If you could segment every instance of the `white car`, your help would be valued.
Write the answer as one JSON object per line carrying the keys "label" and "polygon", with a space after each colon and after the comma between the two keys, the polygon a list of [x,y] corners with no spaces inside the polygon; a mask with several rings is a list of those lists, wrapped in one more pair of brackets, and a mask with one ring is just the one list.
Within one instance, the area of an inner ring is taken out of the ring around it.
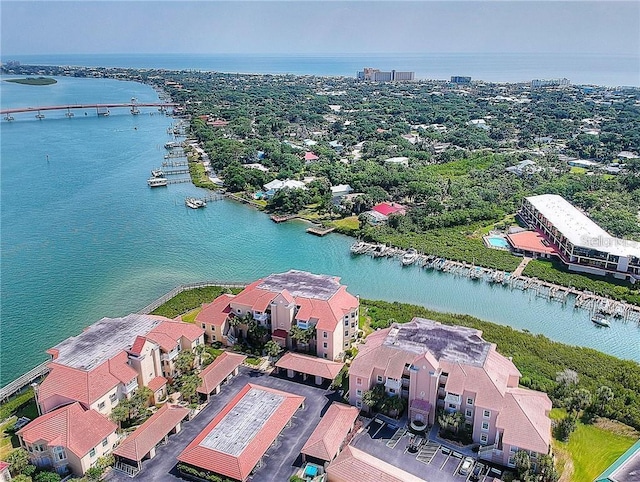
{"label": "white car", "polygon": [[468,475],[471,471],[473,467],[474,463],[474,461],[472,457],[466,457],[463,461],[458,471],[460,475]]}

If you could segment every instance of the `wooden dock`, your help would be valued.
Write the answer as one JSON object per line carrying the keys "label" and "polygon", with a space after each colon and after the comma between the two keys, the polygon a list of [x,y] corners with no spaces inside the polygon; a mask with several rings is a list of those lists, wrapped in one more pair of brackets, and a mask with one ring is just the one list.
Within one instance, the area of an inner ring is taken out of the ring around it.
{"label": "wooden dock", "polygon": [[287,215],[274,215],[270,216],[270,218],[273,222],[278,223],[286,222],[287,221],[293,219],[297,217],[298,216],[294,214],[291,214]]}
{"label": "wooden dock", "polygon": [[180,183],[191,182],[191,178],[176,178],[172,179],[168,179],[167,181],[167,184],[175,184]]}
{"label": "wooden dock", "polygon": [[306,232],[307,232],[321,237],[335,230],[335,227],[330,227],[326,228],[320,227],[311,227],[306,230]]}

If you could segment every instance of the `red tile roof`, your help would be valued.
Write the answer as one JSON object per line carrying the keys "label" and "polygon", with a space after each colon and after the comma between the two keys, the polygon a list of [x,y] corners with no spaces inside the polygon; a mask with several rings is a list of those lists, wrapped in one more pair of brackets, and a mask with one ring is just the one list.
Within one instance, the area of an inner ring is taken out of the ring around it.
{"label": "red tile roof", "polygon": [[297,353],[288,352],[276,363],[276,367],[284,369],[290,369],[299,372],[315,376],[319,376],[332,381],[338,374],[344,365],[344,363],[340,363],[324,359],[306,355],[302,355]]}
{"label": "red tile roof", "polygon": [[277,329],[272,333],[272,337],[276,337],[280,338],[285,339],[288,337],[288,333],[286,330],[282,329]]}
{"label": "red tile roof", "polygon": [[113,452],[116,455],[134,461],[141,461],[150,451],[154,447],[189,414],[189,409],[174,405],[165,404],[160,409],[141,425],[118,446]]}
{"label": "red tile roof", "polygon": [[374,206],[373,206],[372,210],[377,212],[386,216],[397,213],[400,214],[404,214],[406,210],[405,206],[395,203],[383,202]]}
{"label": "red tile roof", "polygon": [[154,392],[155,392],[167,384],[168,380],[162,376],[158,376],[154,378],[147,384],[148,388]]}
{"label": "red tile roof", "polygon": [[303,454],[323,460],[330,461],[337,455],[342,445],[352,428],[358,416],[360,410],[355,407],[335,402],[333,402],[301,450]]}
{"label": "red tile roof", "polygon": [[551,254],[557,254],[557,250],[551,243],[546,240],[544,236],[537,232],[533,231],[524,231],[522,232],[507,235],[507,239],[514,248],[526,251],[531,251],[536,253]]}
{"label": "red tile roof", "polygon": [[203,304],[202,309],[196,316],[195,321],[198,324],[204,323],[215,326],[222,326],[227,319],[231,310],[230,301],[234,299],[234,296],[229,294],[223,294],[215,299],[212,303],[207,304]]}
{"label": "red tile roof", "polygon": [[304,158],[307,162],[308,161],[318,160],[319,158],[315,153],[308,151],[305,154]]}
{"label": "red tile roof", "polygon": [[41,405],[46,406],[47,399],[57,396],[73,401],[78,401],[88,408],[92,403],[101,398],[120,383],[127,384],[138,376],[134,369],[126,364],[126,353],[121,354],[88,372],[78,369],[56,364],[54,361],[49,363],[50,373],[39,386],[38,397]]}
{"label": "red tile roof", "polygon": [[146,341],[146,338],[142,336],[137,336],[129,352],[134,355],[140,355]]}
{"label": "red tile roof", "polygon": [[97,412],[92,410],[85,411],[80,404],[76,402],[48,413],[37,418],[17,432],[26,443],[32,444],[44,440],[49,446],[63,446],[80,458],[84,457],[89,451],[110,435],[116,431],[118,426]]}
{"label": "red tile roof", "polygon": [[388,463],[383,461],[352,446],[347,446],[329,465],[326,470],[330,480],[339,480],[342,482],[424,482],[424,480]]}
{"label": "red tile roof", "polygon": [[[245,480],[256,465],[304,401],[303,397],[265,387],[251,384],[247,384],[218,414],[178,457],[178,461],[238,480]],[[251,389],[255,389],[273,393],[285,398],[277,409],[250,441],[238,457],[200,445],[205,438]]]}
{"label": "red tile roof", "polygon": [[6,462],[2,461],[0,461],[0,473],[6,469],[8,469],[10,466],[10,464]]}
{"label": "red tile roof", "polygon": [[544,454],[548,452],[551,439],[551,423],[548,414],[552,407],[552,403],[545,393],[518,388],[510,388],[505,395],[503,407],[496,420],[496,427],[503,429],[503,443]]}
{"label": "red tile roof", "polygon": [[171,351],[175,346],[179,344],[182,337],[187,338],[191,343],[203,335],[204,330],[195,324],[173,321],[164,321],[151,330],[147,335],[147,338],[155,342],[165,351]]}
{"label": "red tile roof", "polygon": [[198,393],[208,394],[212,393],[216,387],[220,385],[234,370],[242,364],[247,357],[243,355],[229,352],[225,352],[220,355],[209,365],[199,375],[202,380],[202,384],[197,389]]}

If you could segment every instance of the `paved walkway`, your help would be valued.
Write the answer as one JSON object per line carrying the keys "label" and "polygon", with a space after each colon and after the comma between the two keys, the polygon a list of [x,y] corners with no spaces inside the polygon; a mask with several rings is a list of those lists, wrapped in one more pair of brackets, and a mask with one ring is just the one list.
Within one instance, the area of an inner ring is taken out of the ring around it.
{"label": "paved walkway", "polygon": [[513,277],[517,277],[521,276],[524,270],[528,264],[532,259],[527,257],[524,257],[518,266],[514,271],[512,274]]}

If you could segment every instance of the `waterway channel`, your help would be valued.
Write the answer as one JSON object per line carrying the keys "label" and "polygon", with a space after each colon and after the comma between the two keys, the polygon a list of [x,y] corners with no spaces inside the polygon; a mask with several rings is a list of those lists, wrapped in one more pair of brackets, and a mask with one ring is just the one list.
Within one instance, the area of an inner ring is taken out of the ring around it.
{"label": "waterway channel", "polygon": [[[278,224],[254,209],[229,200],[210,202],[205,209],[193,210],[184,207],[184,197],[204,194],[189,183],[151,189],[145,184],[151,170],[162,165],[168,128],[174,120],[148,108],[135,117],[126,108],[100,119],[92,111],[67,118],[62,111],[38,121],[32,114],[15,115],[15,122],[0,121],[1,146],[1,239],[2,247],[0,384],[4,384],[45,359],[44,350],[104,316],[117,316],[136,311],[178,284],[207,280],[248,282],[265,275],[294,268],[339,276],[351,292],[362,297],[416,303],[438,310],[461,313],[531,331],[565,343],[591,347],[616,356],[640,361],[640,328],[636,323],[613,320],[609,330],[592,325],[588,312],[538,298],[530,293],[414,267],[402,267],[399,261],[349,255],[352,239],[333,233],[322,238],[305,233],[306,224],[294,221]],[[146,103],[159,100],[152,88],[137,83],[100,79],[59,78],[54,86],[37,87],[1,82],[2,108],[84,102],[126,102],[133,96]]]}

